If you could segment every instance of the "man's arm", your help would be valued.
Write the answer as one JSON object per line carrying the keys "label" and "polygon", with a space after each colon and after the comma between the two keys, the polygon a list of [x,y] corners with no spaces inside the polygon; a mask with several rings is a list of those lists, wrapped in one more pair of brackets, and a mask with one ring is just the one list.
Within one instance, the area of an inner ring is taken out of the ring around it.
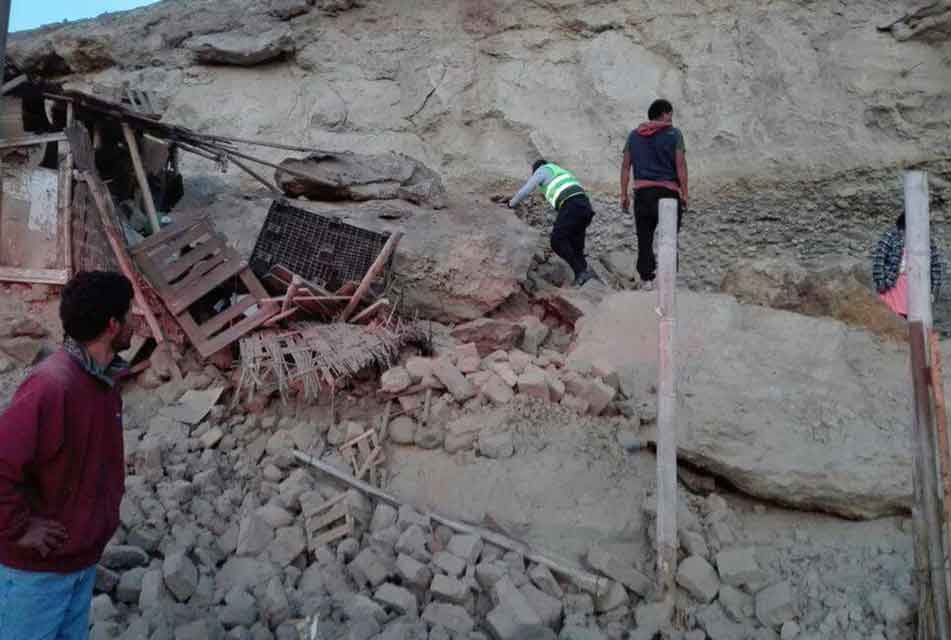
{"label": "man's arm", "polygon": [[50,388],[51,382],[39,376],[32,376],[25,381],[17,391],[10,405],[0,418],[0,537],[37,550],[44,556],[65,539],[66,532],[60,524],[38,519],[32,513],[23,493],[27,468],[32,465],[40,465],[62,447],[64,408],[62,392]]}
{"label": "man's arm", "polygon": [[631,160],[629,148],[625,147],[623,154],[620,175],[620,192],[621,190],[620,204],[623,211],[628,212],[630,205],[630,197],[629,192],[631,172]]}
{"label": "man's arm", "polygon": [[552,178],[552,172],[547,168],[543,166],[536,170],[530,178],[509,202],[508,207],[513,208],[530,195],[532,191],[540,185],[547,179]]}
{"label": "man's arm", "polygon": [[678,149],[675,156],[676,164],[677,177],[681,192],[681,198],[684,206],[686,207],[688,203],[688,172],[686,159],[684,150]]}

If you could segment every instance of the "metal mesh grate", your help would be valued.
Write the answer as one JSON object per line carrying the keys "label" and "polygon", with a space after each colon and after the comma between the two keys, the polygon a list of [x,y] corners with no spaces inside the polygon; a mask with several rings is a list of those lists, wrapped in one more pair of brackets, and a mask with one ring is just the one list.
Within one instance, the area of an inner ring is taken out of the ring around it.
{"label": "metal mesh grate", "polygon": [[[388,234],[379,233],[353,226],[333,217],[324,216],[295,207],[284,202],[275,201],[272,205],[256,242],[251,258],[251,269],[262,279],[273,266],[279,264],[304,278],[333,292],[347,281],[361,281],[389,238]],[[392,255],[383,271],[382,279],[389,280],[392,263]]]}

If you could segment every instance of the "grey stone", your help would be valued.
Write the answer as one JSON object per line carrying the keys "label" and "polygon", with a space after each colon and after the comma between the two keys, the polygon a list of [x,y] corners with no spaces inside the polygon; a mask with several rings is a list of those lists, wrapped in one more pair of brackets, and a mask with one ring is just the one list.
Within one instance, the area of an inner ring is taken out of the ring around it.
{"label": "grey stone", "polygon": [[92,598],[90,606],[90,619],[95,622],[112,620],[118,615],[118,611],[109,596],[105,594],[101,594]]}
{"label": "grey stone", "polygon": [[682,561],[678,568],[676,576],[677,584],[684,588],[689,594],[704,604],[711,602],[719,593],[720,582],[715,570],[706,560],[699,556],[690,556]]}
{"label": "grey stone", "polygon": [[397,553],[409,555],[421,562],[429,562],[431,558],[431,554],[427,548],[428,538],[426,534],[420,526],[414,524],[405,530],[400,537],[396,545],[395,549]]}
{"label": "grey stone", "polygon": [[476,580],[483,590],[490,591],[496,583],[508,574],[509,568],[503,561],[490,562],[492,563],[483,562],[477,565],[474,572]]}
{"label": "grey stone", "polygon": [[421,618],[432,625],[438,625],[458,634],[469,633],[474,629],[475,625],[474,621],[465,608],[453,604],[438,602],[432,602],[425,609]]}
{"label": "grey stone", "polygon": [[529,600],[507,576],[495,583],[492,589],[492,599],[497,606],[489,615],[486,621],[495,636],[499,636],[514,637],[510,634],[515,632],[519,626],[543,624],[541,618],[532,606]]}
{"label": "grey stone", "polygon": [[370,531],[374,532],[394,526],[396,523],[398,513],[396,509],[389,505],[384,503],[379,503],[375,509],[370,526]]}
{"label": "grey stone", "polygon": [[719,604],[715,602],[699,609],[696,614],[697,623],[704,630],[711,640],[734,640],[745,637],[747,633],[747,627],[730,620]]}
{"label": "grey stone", "polygon": [[291,605],[285,588],[280,578],[274,577],[268,583],[264,593],[262,601],[263,619],[273,628],[283,623],[289,619],[291,615]]}
{"label": "grey stone", "polygon": [[263,518],[256,514],[251,514],[242,519],[239,529],[236,553],[240,556],[256,556],[265,551],[274,538],[274,528]]}
{"label": "grey stone", "polygon": [[396,611],[400,614],[409,615],[414,618],[418,616],[418,604],[415,594],[404,588],[391,583],[387,583],[380,586],[374,594],[374,598],[382,604]]}
{"label": "grey stone", "polygon": [[428,530],[431,526],[428,516],[421,514],[409,505],[402,505],[398,512],[397,524],[401,531],[404,531],[413,525],[417,525],[423,530]]}
{"label": "grey stone", "polygon": [[793,640],[799,636],[800,631],[800,627],[795,621],[788,621],[783,624],[780,636],[780,640]]}
{"label": "grey stone", "polygon": [[914,616],[914,609],[902,598],[896,594],[882,589],[870,595],[868,599],[869,605],[876,615],[887,624],[893,626],[900,626],[905,624]]}
{"label": "grey stone", "polygon": [[652,590],[652,582],[642,573],[634,567],[621,560],[604,548],[597,546],[593,546],[589,549],[586,559],[589,566],[593,569],[621,583],[635,593],[642,596],[646,595]]}
{"label": "grey stone", "polygon": [[543,592],[552,597],[561,600],[564,596],[564,591],[547,566],[536,564],[530,569],[528,575],[533,584]]}
{"label": "grey stone", "polygon": [[719,593],[719,602],[730,617],[737,622],[742,622],[752,617],[755,613],[753,597],[727,584],[722,584]]}
{"label": "grey stone", "polygon": [[450,540],[448,546],[448,551],[454,555],[464,560],[467,564],[474,565],[478,560],[480,556],[484,545],[482,540],[479,536],[464,534],[455,534]]}
{"label": "grey stone", "polygon": [[443,446],[445,439],[445,431],[436,424],[431,426],[420,426],[416,431],[414,437],[414,442],[419,448],[429,450],[437,449]]}
{"label": "grey stone", "polygon": [[459,557],[448,552],[443,551],[433,555],[433,564],[452,578],[457,578],[462,575],[466,568],[466,562]]}
{"label": "grey stone", "polygon": [[130,604],[138,602],[142,588],[143,578],[148,570],[143,567],[137,567],[122,573],[118,584],[116,588],[116,596],[119,601],[125,603]]}
{"label": "grey stone", "polygon": [[716,563],[720,578],[725,584],[737,587],[761,580],[763,575],[756,560],[753,548],[746,547],[721,551],[716,556]]}
{"label": "grey stone", "polygon": [[200,36],[189,41],[187,46],[192,50],[196,62],[204,64],[217,64],[241,66],[252,66],[262,64],[282,57],[294,51],[294,41],[289,28],[275,28],[257,33],[250,31],[236,31]]}
{"label": "grey stone", "polygon": [[250,627],[257,619],[258,613],[257,606],[253,597],[243,589],[234,589],[227,594],[225,601],[225,605],[219,611],[219,620],[226,628],[230,628],[238,626]]}
{"label": "grey stone", "polygon": [[793,591],[788,581],[783,581],[758,592],[755,597],[755,611],[757,619],[766,627],[777,627],[797,616],[796,604]]}
{"label": "grey stone", "polygon": [[432,580],[432,572],[427,566],[408,555],[404,554],[400,554],[397,558],[396,563],[396,570],[401,579],[407,584],[420,589],[427,589]]}
{"label": "grey stone", "polygon": [[514,444],[512,434],[509,432],[488,433],[484,432],[479,435],[478,442],[478,451],[481,456],[494,459],[509,458],[514,455]]}
{"label": "grey stone", "polygon": [[334,599],[338,602],[346,617],[351,620],[364,619],[372,619],[381,624],[388,620],[389,616],[382,606],[372,599],[362,594],[340,593],[334,595]]}
{"label": "grey stone", "polygon": [[464,604],[467,600],[469,596],[469,591],[465,583],[455,578],[441,574],[437,574],[433,579],[430,587],[430,591],[434,599],[449,602],[455,604]]}
{"label": "grey stone", "polygon": [[178,601],[185,602],[194,594],[198,584],[198,570],[184,552],[176,552],[167,556],[163,562],[163,573],[165,584]]}
{"label": "grey stone", "polygon": [[391,368],[382,374],[380,381],[380,391],[384,393],[393,394],[398,394],[411,386],[413,382],[410,374],[405,368],[397,366]]}
{"label": "grey stone", "polygon": [[527,353],[532,355],[537,356],[541,346],[548,337],[550,330],[548,326],[535,316],[526,316],[520,320],[519,324],[523,327],[523,334],[520,343],[520,348]]}
{"label": "grey stone", "polygon": [[464,402],[476,396],[476,389],[454,365],[445,358],[435,358],[432,364],[432,373],[447,389],[452,395],[455,400],[459,402]]}
{"label": "grey stone", "polygon": [[145,551],[138,547],[127,545],[114,545],[106,547],[99,563],[109,569],[120,571],[148,565],[149,561],[149,556]]}
{"label": "grey stone", "polygon": [[[174,636],[175,640],[221,640],[225,634],[223,629],[218,621],[206,618],[190,622],[176,627]],[[147,629],[148,625],[146,621],[146,636],[130,636],[130,638],[135,637],[147,637]]]}
{"label": "grey stone", "polygon": [[389,572],[387,568],[372,549],[364,548],[348,566],[349,571],[353,579],[358,585],[376,588],[386,580],[389,576]]}
{"label": "grey stone", "polygon": [[607,612],[627,604],[629,601],[629,597],[624,587],[621,583],[611,580],[604,592],[595,597],[595,610],[599,613]]}
{"label": "grey stone", "polygon": [[144,611],[153,608],[160,608],[170,601],[171,597],[164,584],[162,573],[161,569],[150,569],[145,572],[142,578],[138,602],[140,610]]}
{"label": "grey stone", "polygon": [[561,600],[550,596],[531,584],[526,584],[519,589],[543,623],[553,629],[557,629],[560,624],[563,611],[563,606]]}
{"label": "grey stone", "polygon": [[609,640],[597,627],[589,627],[569,626],[565,625],[558,636],[558,640]]}
{"label": "grey stone", "polygon": [[642,603],[635,608],[635,618],[639,632],[644,633],[644,635],[656,634],[658,631],[669,628],[673,612],[673,599],[668,599],[658,602],[650,602],[646,601]]}
{"label": "grey stone", "polygon": [[110,570],[98,564],[96,570],[96,580],[94,589],[98,593],[111,593],[119,583],[120,577],[119,573]]}
{"label": "grey stone", "polygon": [[307,549],[307,543],[305,533],[301,526],[291,526],[279,529],[267,549],[268,557],[276,564],[281,567],[287,567]]}
{"label": "grey stone", "polygon": [[[690,531],[681,529],[678,533],[679,540],[681,547],[685,550],[688,555],[694,555],[709,559],[709,550],[702,534],[694,531]],[[721,572],[721,580],[728,583],[723,577]]]}

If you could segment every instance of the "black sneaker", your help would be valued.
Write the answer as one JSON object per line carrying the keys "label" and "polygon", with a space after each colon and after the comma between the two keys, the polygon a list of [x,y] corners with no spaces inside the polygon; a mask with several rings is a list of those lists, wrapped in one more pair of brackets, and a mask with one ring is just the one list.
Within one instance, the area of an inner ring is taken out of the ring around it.
{"label": "black sneaker", "polygon": [[597,274],[593,271],[589,269],[586,269],[575,279],[574,286],[581,287],[590,280],[594,280],[601,283],[601,280]]}

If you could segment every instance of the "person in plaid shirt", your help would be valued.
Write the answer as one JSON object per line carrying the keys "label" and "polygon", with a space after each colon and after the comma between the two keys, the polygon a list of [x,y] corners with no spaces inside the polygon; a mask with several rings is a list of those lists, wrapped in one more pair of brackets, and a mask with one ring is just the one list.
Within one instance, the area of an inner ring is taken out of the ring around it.
{"label": "person in plaid shirt", "polygon": [[[908,308],[907,291],[908,286],[906,268],[905,239],[905,217],[902,213],[896,220],[895,225],[883,233],[872,253],[872,277],[879,296],[892,310],[903,317],[907,317]],[[931,243],[931,285],[932,301],[937,298],[942,281],[944,270],[943,262],[935,244]]]}

